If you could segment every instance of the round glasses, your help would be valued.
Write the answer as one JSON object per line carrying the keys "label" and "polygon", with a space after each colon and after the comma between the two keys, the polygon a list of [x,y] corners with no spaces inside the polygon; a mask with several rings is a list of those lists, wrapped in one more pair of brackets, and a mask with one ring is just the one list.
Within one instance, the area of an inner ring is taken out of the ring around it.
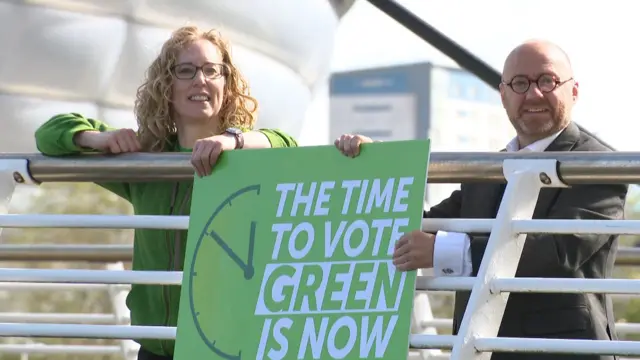
{"label": "round glasses", "polygon": [[181,64],[175,65],[172,69],[174,76],[179,79],[188,80],[194,79],[198,71],[201,70],[204,76],[209,79],[214,79],[219,78],[228,74],[228,67],[224,64],[211,64],[213,63],[206,64],[200,67],[192,64],[184,63],[186,64]]}
{"label": "round glasses", "polygon": [[539,76],[537,80],[532,80],[527,77],[523,75],[518,75],[512,78],[512,80],[508,83],[503,83],[508,86],[515,92],[519,94],[523,94],[528,91],[532,83],[536,83],[539,90],[544,93],[548,93],[553,91],[558,87],[573,79],[574,78],[570,78],[564,81],[559,81],[555,76],[548,74],[544,74]]}

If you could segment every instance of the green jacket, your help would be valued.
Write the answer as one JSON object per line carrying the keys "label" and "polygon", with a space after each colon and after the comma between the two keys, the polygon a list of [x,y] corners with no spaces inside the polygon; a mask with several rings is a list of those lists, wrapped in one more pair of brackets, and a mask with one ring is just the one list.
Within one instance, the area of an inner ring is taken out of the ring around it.
{"label": "green jacket", "polygon": [[[112,182],[98,184],[132,203],[136,215],[188,215],[190,208],[190,198],[189,194],[193,180],[177,182],[158,182],[140,183]],[[137,229],[134,236],[134,252],[132,268],[136,270],[150,270],[169,271],[182,270],[187,236],[185,231],[180,231],[176,234],[173,230]],[[180,286],[133,285],[127,299],[127,305],[131,312],[131,325],[176,326],[179,306]],[[48,156],[57,156],[77,154],[89,150],[76,146],[73,139],[75,133],[88,130],[101,131],[114,130],[106,124],[98,120],[88,118],[76,113],[56,115],[42,125],[35,133],[36,144],[39,151]],[[296,140],[278,130],[262,129],[260,131],[267,136],[273,148],[298,146]],[[137,340],[147,350],[160,355],[173,356],[174,341],[156,340]],[[173,141],[174,147],[167,151],[180,151],[189,152],[192,150],[180,148],[177,141]]]}

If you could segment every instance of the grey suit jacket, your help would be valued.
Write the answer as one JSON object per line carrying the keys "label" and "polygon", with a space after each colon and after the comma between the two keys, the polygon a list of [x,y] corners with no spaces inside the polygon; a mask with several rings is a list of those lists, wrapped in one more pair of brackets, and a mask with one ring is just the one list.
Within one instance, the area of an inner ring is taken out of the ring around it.
{"label": "grey suit jacket", "polygon": [[[499,332],[498,337],[517,337],[571,339],[616,339],[611,299],[601,294],[578,294],[512,293],[509,298]],[[611,277],[617,250],[617,236],[603,235],[576,235],[532,234],[527,237],[516,275],[518,277],[579,278],[604,278]],[[533,219],[622,219],[627,189],[627,185],[579,185],[564,189],[550,188],[542,189],[533,215]],[[425,217],[436,218],[495,218],[504,184],[471,183],[464,184],[448,198],[425,213]],[[572,122],[545,151],[614,151],[611,148]],[[556,354],[495,353],[491,360],[612,360],[616,357],[591,355],[571,356]],[[488,239],[488,234],[470,234],[473,274],[477,275]],[[469,297],[469,291],[456,292],[453,321],[453,333],[457,334]]]}

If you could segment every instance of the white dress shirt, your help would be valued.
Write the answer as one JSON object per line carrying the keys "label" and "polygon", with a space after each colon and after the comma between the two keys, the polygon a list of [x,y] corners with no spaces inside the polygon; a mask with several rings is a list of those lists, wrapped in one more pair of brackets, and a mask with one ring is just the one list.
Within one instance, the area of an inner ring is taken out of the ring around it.
{"label": "white dress shirt", "polygon": [[[434,276],[468,276],[472,275],[472,266],[470,248],[470,239],[467,234],[454,232],[438,231],[436,235],[433,258],[434,268]],[[528,152],[543,152],[553,142],[560,133],[559,131],[553,135],[535,142],[520,150],[517,138],[513,138],[506,147],[507,152],[527,151]]]}

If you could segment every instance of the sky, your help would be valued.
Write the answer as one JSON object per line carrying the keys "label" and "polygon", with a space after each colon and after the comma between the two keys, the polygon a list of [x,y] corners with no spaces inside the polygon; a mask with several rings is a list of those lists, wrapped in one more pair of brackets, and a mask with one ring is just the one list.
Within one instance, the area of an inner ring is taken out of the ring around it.
{"label": "sky", "polygon": [[[635,105],[638,100],[635,91],[635,81],[640,80],[640,72],[635,70],[640,61],[635,44],[640,25],[629,1],[609,0],[604,7],[602,1],[552,0],[520,1],[503,0],[395,0],[500,71],[509,51],[523,41],[534,38],[549,40],[561,46],[570,56],[580,88],[579,100],[574,109],[574,120],[596,133],[620,151],[639,151],[640,145],[636,145],[638,117]],[[442,65],[456,65],[451,60],[370,4],[365,0],[357,0],[351,11],[344,16],[337,30],[331,66],[332,72],[405,63],[429,61]],[[306,130],[300,140],[312,143],[326,143],[327,131],[321,124],[326,124],[328,113],[327,87],[323,85],[319,90],[308,112]]]}

